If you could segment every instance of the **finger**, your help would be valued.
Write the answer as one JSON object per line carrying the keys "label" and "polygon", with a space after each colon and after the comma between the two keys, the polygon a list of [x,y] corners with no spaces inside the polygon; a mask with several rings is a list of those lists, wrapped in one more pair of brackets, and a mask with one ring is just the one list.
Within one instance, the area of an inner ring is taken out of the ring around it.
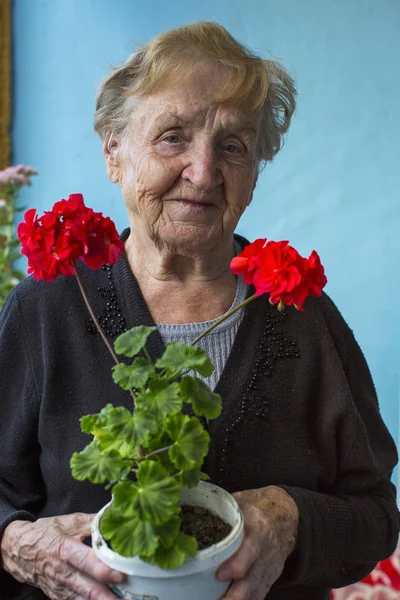
{"label": "finger", "polygon": [[255,563],[248,573],[246,577],[242,579],[234,581],[230,587],[227,593],[222,600],[264,600],[270,589],[270,585],[268,585],[267,580],[262,571],[257,563]]}
{"label": "finger", "polygon": [[59,548],[59,556],[62,562],[66,562],[77,570],[88,575],[96,581],[103,583],[122,583],[127,577],[123,574],[110,568],[98,559],[93,550],[79,541],[73,538],[63,538]]}
{"label": "finger", "polygon": [[253,536],[246,536],[243,541],[242,544],[236,553],[221,565],[217,572],[217,578],[222,581],[228,581],[234,579],[243,579],[260,554],[261,550],[260,546]]}
{"label": "finger", "polygon": [[[47,585],[47,589],[44,589],[45,593],[56,600],[67,599],[74,599],[81,598],[84,600],[115,600],[115,595],[104,585],[95,581],[86,575],[70,568],[71,569],[56,570],[51,574],[51,583]],[[46,575],[50,575],[49,571]]]}
{"label": "finger", "polygon": [[95,516],[94,514],[80,513],[72,513],[74,514],[65,515],[58,517],[59,523],[60,521],[70,535],[78,536],[82,539],[90,535],[92,522]]}

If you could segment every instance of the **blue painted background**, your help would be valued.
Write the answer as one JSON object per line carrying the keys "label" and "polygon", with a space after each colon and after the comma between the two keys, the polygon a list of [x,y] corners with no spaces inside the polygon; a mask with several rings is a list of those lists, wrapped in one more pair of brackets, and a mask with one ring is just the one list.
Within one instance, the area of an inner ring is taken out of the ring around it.
{"label": "blue painted background", "polygon": [[127,224],[119,189],[107,180],[99,141],[92,129],[95,89],[111,63],[119,63],[139,44],[163,30],[200,19],[219,20],[234,36],[263,55],[280,59],[297,79],[299,92],[298,107],[286,144],[280,155],[261,175],[253,202],[241,222],[239,232],[250,238],[267,235],[271,239],[287,238],[305,254],[317,248],[326,267],[329,280],[328,291],[352,327],[366,355],[378,389],[383,416],[397,441],[398,433],[400,330],[397,303],[400,293],[400,204],[399,193],[400,81],[398,64],[400,55],[400,0],[206,0],[196,3],[185,0],[117,0],[14,0],[14,163],[24,162],[35,166],[41,171],[32,188],[23,192],[20,202],[43,210],[71,192],[83,192],[88,204],[113,217],[121,229]]}

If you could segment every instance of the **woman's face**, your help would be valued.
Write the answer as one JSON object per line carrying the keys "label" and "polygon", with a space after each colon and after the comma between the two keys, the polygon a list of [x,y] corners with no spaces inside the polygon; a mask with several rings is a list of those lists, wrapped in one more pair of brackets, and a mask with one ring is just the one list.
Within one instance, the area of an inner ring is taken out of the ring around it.
{"label": "woman's face", "polygon": [[214,101],[224,84],[224,75],[214,66],[203,62],[192,74],[178,82],[173,88],[142,98],[133,112],[128,134],[120,148],[110,154],[105,150],[110,178],[119,182],[132,228],[143,231],[159,246],[200,250],[210,249],[225,241],[230,241],[238,221],[252,197],[257,175],[255,158],[259,113],[232,105],[218,106]]}

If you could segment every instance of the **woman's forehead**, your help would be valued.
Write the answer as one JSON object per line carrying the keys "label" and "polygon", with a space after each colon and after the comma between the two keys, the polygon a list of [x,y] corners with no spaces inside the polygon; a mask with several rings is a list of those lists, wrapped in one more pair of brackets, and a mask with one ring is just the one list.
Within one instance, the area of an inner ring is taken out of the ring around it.
{"label": "woman's forehead", "polygon": [[157,94],[157,96],[151,96],[141,99],[134,116],[134,121],[141,123],[143,132],[149,132],[166,129],[170,127],[191,127],[198,128],[218,126],[224,128],[234,128],[256,133],[259,121],[259,111],[249,110],[242,106],[219,104],[208,99],[194,101],[175,98],[175,102],[170,96]]}

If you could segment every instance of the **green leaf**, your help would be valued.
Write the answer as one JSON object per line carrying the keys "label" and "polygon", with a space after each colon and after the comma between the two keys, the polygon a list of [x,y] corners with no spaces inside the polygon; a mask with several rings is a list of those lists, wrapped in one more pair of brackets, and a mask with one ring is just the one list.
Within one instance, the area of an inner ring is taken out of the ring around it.
{"label": "green leaf", "polygon": [[100,412],[96,414],[92,414],[84,416],[80,419],[81,429],[84,433],[93,434],[96,428],[105,426],[109,412],[115,407],[109,402]]}
{"label": "green leaf", "polygon": [[213,393],[206,383],[199,379],[194,377],[187,376],[183,378],[182,382],[180,383],[183,400],[188,403],[192,403],[193,409],[196,415],[200,416],[204,416],[209,419],[214,419],[220,416],[221,413],[222,401],[220,394]]}
{"label": "green leaf", "polygon": [[172,547],[166,548],[161,544],[157,549],[155,553],[155,560],[159,567],[166,570],[176,569],[184,563],[187,558],[192,557],[196,554],[198,548],[198,544],[194,537],[185,534],[181,532],[175,541]]}
{"label": "green leaf", "polygon": [[72,456],[70,462],[73,477],[78,480],[83,480],[88,479],[94,483],[101,483],[118,479],[126,471],[127,467],[120,455],[117,451],[113,450],[102,451],[99,442],[93,441],[82,451],[78,453],[76,451]]}
{"label": "green leaf", "polygon": [[170,376],[177,374],[184,370],[193,370],[199,373],[205,377],[209,376],[213,373],[214,368],[208,355],[203,349],[197,346],[188,346],[179,342],[166,344],[166,349],[162,357],[156,361],[156,367],[160,369],[167,369]]}
{"label": "green leaf", "polygon": [[148,410],[136,408],[133,414],[127,409],[123,407],[115,407],[110,411],[107,422],[107,428],[114,434],[126,441],[129,445],[134,447],[143,444],[150,435],[157,431],[159,424],[155,415]]}
{"label": "green leaf", "polygon": [[125,517],[118,511],[111,508],[106,511],[101,521],[100,529],[102,534],[106,540],[110,541],[113,550],[123,556],[130,557],[140,554],[146,556],[151,556],[155,551],[159,542],[154,525],[149,521],[143,521],[134,517]]}
{"label": "green leaf", "polygon": [[116,411],[121,407],[115,407],[109,403],[97,414],[87,415],[81,418],[81,429],[86,433],[93,435],[95,441],[99,442],[102,451],[109,450],[115,450],[123,457],[131,457],[135,452],[135,445],[130,444],[122,437],[117,435],[117,431],[112,431],[108,425],[111,412]]}
{"label": "green leaf", "polygon": [[126,482],[117,484],[113,489],[114,503],[115,508],[126,516],[134,515],[143,520],[149,520],[156,525],[160,525],[166,522],[179,510],[177,507],[180,496],[180,487],[178,482],[174,478],[170,477],[165,469],[156,461],[146,460],[140,463],[136,482]]}
{"label": "green leaf", "polygon": [[136,483],[131,481],[126,481],[114,485],[112,489],[113,501],[113,507],[125,517],[133,517],[142,518],[138,498],[138,487]]}
{"label": "green leaf", "polygon": [[[161,435],[157,437],[151,436],[144,446],[146,454],[150,453],[163,448],[171,446],[173,442],[166,432],[162,431]],[[157,455],[152,457],[152,459],[158,462],[166,469],[169,474],[174,474],[176,470],[175,465],[171,461],[169,457],[168,450]]]}
{"label": "green leaf", "polygon": [[120,363],[113,367],[113,381],[121,386],[120,387],[126,390],[135,389],[143,389],[150,377],[155,374],[155,369],[153,364],[145,358],[137,357],[131,365],[128,365],[124,363]]}
{"label": "green leaf", "polygon": [[185,471],[181,472],[179,476],[179,480],[182,486],[186,488],[192,488],[197,487],[200,481],[209,481],[210,477],[198,469],[191,469],[193,470]]}
{"label": "green leaf", "polygon": [[173,545],[179,534],[181,525],[181,520],[178,515],[174,515],[172,518],[162,525],[156,526],[155,530],[160,539],[161,542],[165,548],[169,548]]}
{"label": "green leaf", "polygon": [[145,346],[148,338],[157,328],[156,327],[136,326],[120,335],[114,342],[114,348],[116,353],[129,357],[133,357],[140,353]]}
{"label": "green leaf", "polygon": [[102,450],[111,449],[117,450],[124,457],[131,457],[135,454],[136,446],[144,443],[147,438],[159,428],[159,423],[157,419],[157,415],[148,410],[138,409],[133,414],[127,409],[123,407],[115,407],[109,403],[100,413],[85,416],[81,418],[81,427],[84,432],[93,435],[95,440],[99,441]]}
{"label": "green leaf", "polygon": [[176,382],[170,384],[164,380],[151,380],[145,393],[137,398],[137,406],[140,407],[149,406],[157,411],[158,417],[162,422],[166,416],[179,413],[182,407],[183,402],[180,393],[180,385]]}
{"label": "green leaf", "polygon": [[182,486],[186,488],[192,488],[196,487],[199,483],[201,479],[201,471],[196,468],[190,470],[181,472],[179,475],[179,480]]}
{"label": "green leaf", "polygon": [[122,458],[133,458],[135,455],[137,450],[136,446],[130,444],[123,438],[122,438],[105,426],[104,428],[95,430],[95,435],[94,439],[99,442],[102,451],[110,450],[114,450],[118,452]]}
{"label": "green leaf", "polygon": [[204,429],[198,419],[194,417],[190,418],[182,414],[178,414],[168,419],[165,427],[168,434],[175,443],[169,451],[170,458],[176,467],[180,470],[190,470],[196,467],[200,468],[208,451],[210,438],[208,434]]}

